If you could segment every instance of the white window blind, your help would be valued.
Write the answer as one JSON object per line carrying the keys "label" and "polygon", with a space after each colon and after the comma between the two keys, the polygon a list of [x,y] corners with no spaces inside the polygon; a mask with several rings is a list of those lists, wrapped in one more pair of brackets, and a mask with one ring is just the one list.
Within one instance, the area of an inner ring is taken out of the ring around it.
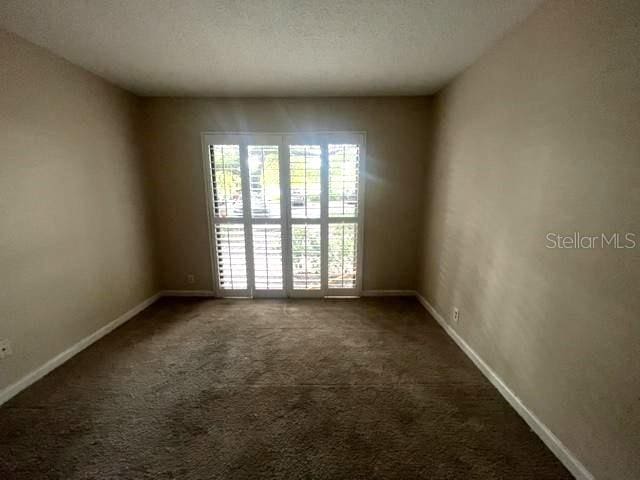
{"label": "white window blind", "polygon": [[295,224],[291,225],[292,237],[293,288],[297,290],[309,290],[321,288],[321,226],[318,224]]}
{"label": "white window blind", "polygon": [[253,132],[249,133],[203,133],[204,160],[207,177],[208,204],[212,229],[211,241],[217,278],[215,289],[220,296],[235,297],[316,297],[342,295],[357,295],[361,292],[363,212],[364,183],[361,178],[366,156],[365,135],[359,132],[311,132],[286,134]]}
{"label": "white window blind", "polygon": [[356,144],[328,144],[329,171],[329,217],[358,217],[358,183],[359,161],[359,146]]}
{"label": "white window blind", "polygon": [[320,218],[321,210],[321,147],[318,145],[290,145],[289,149],[290,157],[290,167],[291,218]]}
{"label": "white window blind", "polygon": [[355,288],[356,283],[357,263],[357,224],[353,223],[330,223],[328,230],[328,288],[346,289]]}
{"label": "white window blind", "polygon": [[248,145],[248,152],[249,167],[250,179],[251,207],[252,218],[280,218],[280,204],[281,200],[279,172],[279,161],[278,146],[266,146]]}
{"label": "white window blind", "polygon": [[245,238],[244,225],[231,223],[225,224],[215,225],[215,238],[217,254],[217,263],[219,287],[224,290],[243,290],[247,288],[247,269],[245,247]]}
{"label": "white window blind", "polygon": [[283,289],[282,246],[282,237],[281,226],[276,224],[263,224],[261,225],[253,225],[253,244],[254,266],[254,276],[255,288],[259,290],[279,290]]}
{"label": "white window blind", "polygon": [[210,145],[210,157],[212,170],[213,196],[213,207],[215,216],[221,218],[241,218],[243,214],[242,183],[241,179],[240,156],[239,145]]}

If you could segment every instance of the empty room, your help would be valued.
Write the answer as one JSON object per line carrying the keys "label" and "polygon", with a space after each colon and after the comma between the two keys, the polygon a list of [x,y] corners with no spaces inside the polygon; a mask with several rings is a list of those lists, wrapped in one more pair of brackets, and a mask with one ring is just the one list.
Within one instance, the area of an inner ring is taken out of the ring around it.
{"label": "empty room", "polygon": [[626,0],[3,0],[0,4],[0,480],[231,479],[640,480],[640,1]]}

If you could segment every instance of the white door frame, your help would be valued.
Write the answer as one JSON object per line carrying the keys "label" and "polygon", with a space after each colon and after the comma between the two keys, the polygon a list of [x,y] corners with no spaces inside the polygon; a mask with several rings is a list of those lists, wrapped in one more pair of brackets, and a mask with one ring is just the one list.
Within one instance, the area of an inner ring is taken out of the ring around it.
{"label": "white door frame", "polygon": [[[366,131],[282,132],[201,132],[201,139],[209,240],[210,261],[212,277],[212,289],[216,296],[233,297],[314,297],[337,296],[359,296],[362,290],[363,264],[365,191],[366,185]],[[322,163],[321,172],[321,214],[319,219],[291,218],[289,163],[289,146],[293,144],[312,144],[321,146]],[[253,219],[251,215],[251,202],[247,148],[248,144],[255,145],[278,145],[281,194],[281,219]],[[328,218],[328,144],[359,144],[358,201],[358,217]],[[213,144],[235,144],[240,146],[240,154],[243,202],[243,219],[218,218],[214,217],[212,173],[209,148]],[[321,224],[322,281],[320,290],[294,290],[292,285],[291,224]],[[254,290],[252,228],[253,224],[281,224],[282,239],[283,291]],[[238,291],[230,290],[221,290],[218,285],[217,252],[214,234],[216,225],[227,223],[243,224],[245,232],[245,250],[247,270],[247,289]],[[356,286],[352,289],[328,289],[328,227],[330,223],[353,223],[357,222]]]}

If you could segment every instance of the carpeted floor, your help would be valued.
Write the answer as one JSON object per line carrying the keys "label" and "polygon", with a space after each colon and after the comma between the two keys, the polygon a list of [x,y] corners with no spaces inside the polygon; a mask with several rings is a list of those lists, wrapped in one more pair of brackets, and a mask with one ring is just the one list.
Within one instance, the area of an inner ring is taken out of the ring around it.
{"label": "carpeted floor", "polygon": [[354,300],[213,300],[163,299],[0,408],[0,479],[244,479],[267,478],[294,479],[506,479],[559,480],[572,478],[508,404],[413,298],[370,298]]}

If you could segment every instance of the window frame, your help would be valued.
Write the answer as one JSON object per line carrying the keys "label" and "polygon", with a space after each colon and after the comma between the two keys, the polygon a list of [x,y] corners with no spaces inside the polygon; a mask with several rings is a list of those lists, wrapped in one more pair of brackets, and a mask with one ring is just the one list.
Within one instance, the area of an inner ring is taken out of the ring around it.
{"label": "window frame", "polygon": [[[230,132],[208,131],[201,133],[202,152],[209,239],[209,247],[212,289],[215,296],[228,297],[340,297],[361,295],[363,279],[366,176],[367,140],[365,131],[286,132]],[[252,218],[251,210],[247,145],[279,145],[281,201],[280,219]],[[289,145],[321,145],[321,218],[292,218],[290,202],[291,198],[289,163]],[[240,155],[244,214],[242,218],[219,218],[214,216],[212,173],[209,149],[211,144],[236,144],[240,146]],[[329,144],[359,144],[358,183],[358,207],[356,216],[329,217]],[[253,291],[254,280],[253,269],[253,224],[273,223],[281,225],[282,239],[283,291]],[[245,250],[247,270],[247,290],[237,291],[219,289],[215,229],[216,225],[222,223],[241,223],[245,225]],[[291,224],[321,224],[321,254],[321,288],[317,290],[293,290],[293,271],[291,249]],[[356,283],[354,288],[328,288],[328,233],[329,223],[357,223]]]}

